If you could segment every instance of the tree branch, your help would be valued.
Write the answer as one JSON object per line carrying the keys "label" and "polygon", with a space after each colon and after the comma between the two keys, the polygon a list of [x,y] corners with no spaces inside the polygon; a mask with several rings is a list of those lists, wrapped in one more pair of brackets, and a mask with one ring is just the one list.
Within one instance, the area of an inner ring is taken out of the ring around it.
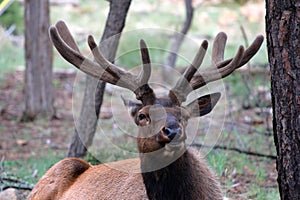
{"label": "tree branch", "polygon": [[31,184],[22,180],[18,179],[14,177],[10,177],[0,176],[0,191],[2,191],[6,189],[11,188],[27,190],[32,190],[34,186]]}
{"label": "tree branch", "polygon": [[195,143],[191,145],[199,148],[203,147],[204,148],[220,149],[222,150],[233,151],[237,152],[241,154],[251,155],[252,156],[263,157],[276,160],[276,156],[272,155],[263,154],[255,152],[248,151],[244,150],[234,147],[230,147],[218,145],[210,146],[211,145],[206,145],[198,143]]}
{"label": "tree branch", "polygon": [[170,67],[174,68],[177,56],[178,51],[183,40],[185,35],[186,35],[191,25],[191,21],[192,23],[194,9],[192,5],[192,0],[185,0],[186,12],[186,18],[181,31],[180,30],[180,34],[176,34],[174,37],[174,39],[171,46],[171,50],[169,56],[168,56],[166,65]]}

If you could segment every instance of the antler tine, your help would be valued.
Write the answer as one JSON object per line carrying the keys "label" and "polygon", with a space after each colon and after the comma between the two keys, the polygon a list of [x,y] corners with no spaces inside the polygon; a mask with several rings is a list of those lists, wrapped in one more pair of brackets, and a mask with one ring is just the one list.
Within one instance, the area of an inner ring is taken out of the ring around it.
{"label": "antler tine", "polygon": [[212,63],[218,63],[224,60],[224,52],[226,44],[227,39],[227,35],[223,32],[219,32],[221,33],[218,33],[214,40],[212,50]]}
{"label": "antler tine", "polygon": [[[92,35],[91,37],[91,34],[88,38],[88,43],[91,50],[97,63],[114,78],[115,82],[114,81],[115,86],[116,84],[122,87],[128,88],[134,92],[140,87],[148,82],[150,75],[151,71],[150,67],[146,66],[146,62],[150,61],[149,55],[143,55],[143,52],[142,54],[143,63],[143,67],[138,77],[130,73],[126,72],[110,62],[103,56]],[[148,53],[148,49],[143,49],[143,51]],[[147,48],[144,41],[144,45],[143,48]],[[111,80],[104,80],[108,82]],[[147,59],[145,58],[148,57]]]}
{"label": "antler tine", "polygon": [[208,47],[208,41],[206,40],[204,40],[201,45],[192,63],[185,71],[183,75],[184,75],[184,77],[188,82],[192,79],[193,75],[194,75],[201,65],[203,61],[205,55]]}
{"label": "antler tine", "polygon": [[145,41],[141,40],[141,46],[140,50],[141,50],[143,64],[142,69],[138,76],[132,74],[123,70],[117,66],[108,61],[103,55],[100,50],[100,49],[95,42],[93,37],[89,35],[88,39],[88,43],[91,50],[97,63],[107,72],[112,76],[115,81],[107,80],[103,80],[105,81],[128,89],[132,91],[136,94],[136,98],[141,101],[145,104],[150,104],[154,102],[152,101],[155,97],[153,90],[149,87],[148,83],[151,73],[150,57],[148,51]]}
{"label": "antler tine", "polygon": [[154,103],[156,97],[154,92],[150,86],[149,87],[148,83],[151,73],[151,63],[148,49],[146,44],[144,40],[142,38],[140,41],[140,50],[142,61],[142,67],[141,71],[137,77],[137,82],[138,90],[135,90],[136,98],[142,101],[144,105],[149,105]]}
{"label": "antler tine", "polygon": [[51,26],[49,29],[49,31],[50,37],[54,45],[58,51],[66,60],[80,69],[80,65],[81,65],[85,58],[77,51],[72,48],[67,44],[65,42],[60,36],[56,27],[55,26]]}
{"label": "antler tine", "polygon": [[141,86],[148,83],[151,73],[151,63],[148,49],[146,44],[144,40],[142,38],[140,41],[140,49],[142,61],[142,69],[138,76],[138,81],[141,85]]}
{"label": "antler tine", "polygon": [[191,81],[191,85],[193,89],[194,90],[199,88],[207,84],[207,83],[221,79],[231,74],[236,68],[236,66],[240,65],[241,62],[243,58],[244,51],[244,47],[242,46],[240,46],[235,56],[228,65],[224,66],[223,68],[211,70],[204,72],[200,74],[195,75]]}
{"label": "antler tine", "polygon": [[[100,68],[100,66],[96,63],[85,57],[78,51],[72,48],[63,40],[58,32],[58,29],[54,26],[50,26],[49,31],[50,37],[54,45],[63,58],[83,72],[96,78],[100,79],[100,77],[103,79],[110,79],[111,75]],[[77,46],[75,42],[71,45],[73,46]],[[70,34],[68,37],[72,37]],[[113,83],[110,80],[109,83]],[[67,40],[70,41],[72,40]]]}
{"label": "antler tine", "polygon": [[55,24],[55,28],[56,27],[58,32],[62,39],[67,45],[76,51],[80,53],[80,51],[77,45],[68,28],[65,23],[66,22],[59,20],[61,21],[59,21]]}
{"label": "antler tine", "polygon": [[[248,62],[258,51],[263,42],[264,38],[262,35],[258,35],[249,47],[245,50],[242,61],[241,62],[239,66],[236,67],[239,68]],[[224,61],[217,63],[217,68],[221,68],[227,65],[231,62],[232,58],[231,58]]]}
{"label": "antler tine", "polygon": [[[222,57],[221,56],[216,59],[213,58],[213,61],[218,60],[218,62],[213,64],[214,67],[208,68],[205,72],[201,72],[197,75],[192,78],[191,83],[193,89],[197,89],[207,84],[208,83],[225,77],[232,73],[235,70],[239,68],[245,64],[256,54],[260,47],[264,39],[262,35],[260,35],[256,37],[256,38],[250,46],[244,51],[244,49],[241,45],[238,51],[238,52],[234,58],[231,58],[224,61],[222,59],[218,59]],[[213,55],[215,55],[218,53],[214,52],[218,49],[223,49],[223,53],[224,52],[225,44],[225,43],[221,44],[222,48],[216,48],[216,50],[213,47]],[[222,51],[220,50],[220,54],[223,54]],[[223,47],[224,44],[224,49]],[[239,57],[241,58],[236,58]]]}
{"label": "antler tine", "polygon": [[88,44],[93,54],[94,58],[99,65],[113,77],[116,79],[116,82],[114,82],[115,85],[117,82],[124,73],[125,72],[110,62],[104,57],[94,39],[93,36],[89,35],[88,38]]}
{"label": "antler tine", "polygon": [[262,35],[258,35],[252,43],[245,51],[243,56],[243,60],[241,62],[239,67],[243,66],[245,64],[257,53],[261,46],[263,42],[264,38]]}
{"label": "antler tine", "polygon": [[208,42],[205,40],[204,40],[201,45],[192,63],[185,71],[178,81],[173,89],[170,90],[169,95],[173,101],[178,103],[180,106],[181,102],[182,102],[186,100],[186,97],[189,92],[191,92],[191,90],[189,90],[187,86],[201,65],[203,61],[204,57],[208,47]]}

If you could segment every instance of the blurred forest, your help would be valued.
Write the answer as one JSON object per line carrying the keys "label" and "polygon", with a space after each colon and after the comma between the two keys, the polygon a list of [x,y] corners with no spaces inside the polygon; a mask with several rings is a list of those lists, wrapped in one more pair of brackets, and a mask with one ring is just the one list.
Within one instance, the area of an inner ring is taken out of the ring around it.
{"label": "blurred forest", "polygon": [[[56,115],[54,119],[41,118],[31,122],[20,121],[24,106],[24,76],[25,66],[24,33],[24,5],[22,1],[14,1],[0,16],[0,191],[7,192],[6,188],[19,188],[10,192],[23,199],[38,180],[53,164],[65,157],[70,143],[82,101],[82,95],[84,88],[84,80],[82,74],[59,56],[56,50],[53,51],[53,81],[54,104]],[[275,161],[276,155],[272,131],[272,115],[269,74],[266,46],[266,42],[250,62],[227,78],[213,86],[217,89],[221,88],[224,95],[217,111],[221,113],[203,119],[193,145],[205,154],[209,164],[220,178],[225,195],[229,199],[279,199]],[[259,34],[265,35],[265,3],[261,0],[193,0],[194,14],[187,36],[180,47],[175,65],[178,72],[191,61],[201,41],[207,39],[211,47],[213,39],[218,32],[223,31],[228,35],[225,58],[233,56],[239,45],[247,46]],[[181,30],[185,19],[185,5],[183,0],[146,0],[142,1],[132,1],[119,46],[115,62],[120,66],[130,69],[141,64],[137,48],[139,39],[144,38],[149,45],[158,48],[149,50],[153,63],[166,63],[169,54],[167,50],[163,51],[158,49],[170,49],[173,34]],[[50,0],[50,15],[51,25],[63,19],[68,25],[82,52],[88,56],[89,50],[86,41],[87,35],[93,35],[100,42],[109,8],[108,1],[84,0]],[[99,118],[98,127],[93,143],[84,159],[92,163],[106,162],[124,159],[130,156],[123,151],[135,151],[135,144],[125,139],[117,127],[116,121],[123,121],[125,126],[129,116],[113,116],[118,108],[119,97],[112,86],[107,85]],[[110,142],[118,146],[120,150],[110,149],[107,143],[102,143],[101,132],[107,133]],[[209,129],[205,122],[210,122],[217,133],[209,136],[203,133]],[[160,69],[154,69],[155,76],[161,76]],[[210,58],[210,47],[206,56],[207,63]]]}

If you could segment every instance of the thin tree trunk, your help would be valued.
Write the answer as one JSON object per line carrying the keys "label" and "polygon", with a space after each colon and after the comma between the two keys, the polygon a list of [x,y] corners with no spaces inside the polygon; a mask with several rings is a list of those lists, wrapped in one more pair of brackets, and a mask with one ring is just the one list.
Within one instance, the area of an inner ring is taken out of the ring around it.
{"label": "thin tree trunk", "polygon": [[53,98],[52,69],[52,48],[48,34],[48,29],[50,24],[49,11],[49,4],[48,0],[41,1],[39,0],[25,0],[25,55],[26,59],[25,82],[25,107],[22,118],[23,121],[34,120],[38,116],[45,116],[51,119],[54,115]]}
{"label": "thin tree trunk", "polygon": [[281,199],[292,200],[300,199],[300,67],[300,5],[299,1],[295,0],[278,1],[274,0],[266,0],[266,6],[267,12],[266,19],[266,23],[268,51],[271,73],[271,89],[273,108],[273,117],[274,139],[277,151],[277,160],[278,182]]}
{"label": "thin tree trunk", "polygon": [[182,29],[179,34],[175,34],[172,41],[171,46],[170,53],[167,59],[166,66],[168,67],[163,67],[162,70],[162,74],[164,78],[164,79],[167,83],[171,83],[172,82],[170,74],[170,68],[174,68],[175,66],[176,61],[178,52],[181,45],[184,39],[184,38],[188,31],[191,25],[193,17],[194,9],[192,5],[192,0],[185,0],[186,14],[186,18],[183,25]]}
{"label": "thin tree trunk", "polygon": [[[105,83],[92,77],[88,76],[86,78],[86,87],[84,95],[84,98],[78,123],[75,130],[68,152],[67,157],[83,157],[86,153],[88,148],[92,143],[96,129],[101,106],[102,104],[104,91],[105,87]],[[120,34],[124,27],[127,14],[131,1],[132,0],[110,0],[110,9],[105,28],[104,33],[101,39],[101,43],[100,47],[105,57],[112,62],[115,58],[116,53],[119,41]],[[105,40],[112,37],[114,35],[113,39]]]}

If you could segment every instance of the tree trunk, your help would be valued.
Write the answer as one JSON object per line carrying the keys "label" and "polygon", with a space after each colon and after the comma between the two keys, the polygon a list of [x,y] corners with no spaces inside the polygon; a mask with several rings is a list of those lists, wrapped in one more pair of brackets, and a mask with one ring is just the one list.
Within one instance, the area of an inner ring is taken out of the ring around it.
{"label": "tree trunk", "polygon": [[[93,139],[96,129],[101,106],[102,104],[104,91],[105,87],[105,83],[92,77],[88,76],[86,78],[86,87],[84,95],[84,98],[78,123],[77,124],[68,152],[68,157],[83,157],[86,153],[87,149],[92,143]],[[117,49],[119,41],[120,35],[124,27],[127,14],[131,1],[132,0],[110,0],[110,9],[105,28],[103,35],[101,39],[101,43],[100,48],[104,55],[109,61],[113,62]],[[112,37],[114,35],[113,39],[105,40]]]}
{"label": "tree trunk", "polygon": [[178,33],[174,35],[171,45],[170,53],[167,59],[166,65],[167,66],[162,68],[162,75],[165,81],[170,84],[172,83],[172,76],[170,76],[171,71],[170,68],[174,68],[175,66],[176,61],[178,52],[181,45],[184,39],[184,38],[188,31],[191,25],[193,17],[194,9],[192,5],[192,0],[185,0],[186,14],[186,18],[183,25],[182,30]]}
{"label": "tree trunk", "polygon": [[266,7],[267,11],[266,20],[267,40],[269,60],[271,73],[271,89],[273,108],[273,117],[274,139],[277,151],[277,160],[278,182],[281,199],[292,200],[300,199],[300,48],[300,5],[299,1],[295,0],[278,1],[274,0],[266,0]]}
{"label": "tree trunk", "polygon": [[38,116],[45,116],[51,119],[54,115],[53,98],[52,71],[52,46],[48,34],[48,29],[50,24],[49,11],[49,4],[48,0],[43,1],[37,0],[26,0],[25,3],[25,55],[26,59],[25,82],[25,107],[22,118],[23,121],[34,120]]}

